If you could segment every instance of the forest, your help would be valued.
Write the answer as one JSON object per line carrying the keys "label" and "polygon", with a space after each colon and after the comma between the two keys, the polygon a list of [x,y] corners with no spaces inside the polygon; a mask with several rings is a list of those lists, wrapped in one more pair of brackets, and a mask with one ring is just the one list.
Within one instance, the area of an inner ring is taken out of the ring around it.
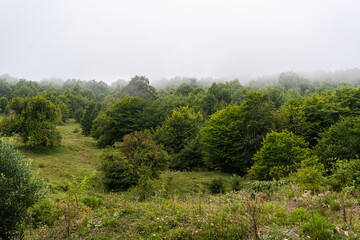
{"label": "forest", "polygon": [[284,72],[277,76],[258,78],[243,84],[238,80],[199,79],[180,77],[151,84],[147,76],[135,76],[129,81],[120,80],[110,84],[96,80],[33,81],[2,76],[0,82],[0,239],[257,239],[358,239],[360,234],[360,100],[360,69],[351,69],[311,77],[294,72]]}

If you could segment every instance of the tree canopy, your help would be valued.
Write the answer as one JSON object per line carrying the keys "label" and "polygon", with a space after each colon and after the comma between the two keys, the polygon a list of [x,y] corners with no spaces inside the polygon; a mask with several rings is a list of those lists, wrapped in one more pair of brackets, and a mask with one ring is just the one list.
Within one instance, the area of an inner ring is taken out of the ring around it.
{"label": "tree canopy", "polygon": [[235,172],[244,174],[248,168],[252,165],[252,156],[260,147],[262,139],[273,127],[273,107],[267,96],[258,92],[249,92],[246,98],[240,106],[236,105],[231,105],[213,114],[205,124],[201,131],[201,142],[203,149],[205,160],[209,167],[229,172]]}
{"label": "tree canopy", "polygon": [[59,124],[61,119],[61,114],[59,109],[53,103],[41,96],[38,96],[30,98],[14,98],[10,103],[10,108],[14,114],[3,119],[0,125],[0,128],[3,134],[10,136],[15,133],[18,133],[23,143],[30,146],[44,145],[45,146],[56,146],[60,144],[61,140],[60,132],[56,128],[57,124]]}

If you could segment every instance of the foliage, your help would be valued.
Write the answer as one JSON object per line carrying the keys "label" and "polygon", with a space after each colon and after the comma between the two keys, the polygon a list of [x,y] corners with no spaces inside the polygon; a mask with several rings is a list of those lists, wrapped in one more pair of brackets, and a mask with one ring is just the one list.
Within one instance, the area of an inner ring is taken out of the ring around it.
{"label": "foliage", "polygon": [[6,110],[8,103],[8,99],[5,97],[0,97],[0,113],[4,113]]}
{"label": "foliage", "polygon": [[323,92],[320,96],[313,94],[306,98],[302,101],[303,109],[305,116],[306,120],[309,124],[307,132],[305,136],[305,140],[310,143],[310,147],[314,147],[316,145],[320,135],[323,131],[327,130],[331,125],[336,123],[340,118],[342,116],[347,116],[349,113],[349,108],[342,105],[334,100],[334,95],[330,93]]}
{"label": "foliage", "polygon": [[315,213],[308,223],[304,224],[301,230],[301,234],[299,235],[305,236],[303,235],[308,236],[313,239],[324,240],[332,239],[333,233],[329,230],[333,227],[331,225],[325,217]]}
{"label": "foliage", "polygon": [[235,174],[234,173],[230,179],[230,184],[231,190],[236,191],[238,191],[244,188],[245,184],[243,179],[239,176],[238,176]]}
{"label": "foliage", "polygon": [[136,131],[125,136],[117,148],[108,148],[102,156],[103,161],[102,170],[104,171],[105,177],[104,182],[108,189],[119,190],[125,190],[132,186],[136,185],[140,179],[154,178],[158,176],[160,170],[164,170],[167,164],[168,157],[166,152],[152,140],[151,136],[149,131],[139,132]]}
{"label": "foliage", "polygon": [[199,131],[200,125],[202,122],[202,116],[200,112],[196,113],[191,109],[187,106],[185,107],[180,107],[174,110],[171,116],[166,119],[160,128],[159,126],[154,134],[154,140],[159,143],[165,146],[165,148],[169,153],[173,153],[177,154],[182,150],[189,141],[195,138]]}
{"label": "foliage", "polygon": [[170,169],[179,170],[181,171],[186,170],[191,170],[203,168],[205,167],[205,164],[204,164],[202,151],[199,140],[199,137],[196,137],[196,138],[189,141],[179,153],[172,156],[171,155],[169,166]]}
{"label": "foliage", "polygon": [[97,116],[101,107],[93,102],[92,102],[88,104],[85,109],[82,117],[80,122],[82,130],[82,132],[85,136],[89,136],[91,132],[93,121]]}
{"label": "foliage", "polygon": [[254,164],[248,174],[253,178],[259,180],[264,180],[279,179],[285,177],[290,173],[295,171],[298,166],[299,166],[300,162],[310,157],[310,149],[307,148],[308,144],[304,140],[302,137],[297,136],[292,133],[287,131],[279,132],[272,132],[267,134],[262,144],[262,148],[253,156]]}
{"label": "foliage", "polygon": [[339,160],[334,164],[333,168],[332,173],[329,177],[329,185],[336,191],[340,191],[344,188],[353,186],[359,189],[360,187],[360,160],[358,159],[353,159],[351,160]]}
{"label": "foliage", "polygon": [[315,149],[316,154],[328,170],[332,169],[331,168],[333,163],[335,163],[336,159],[353,159],[360,155],[360,117],[347,117],[340,119],[340,121],[333,125],[326,131],[320,135],[321,138],[318,143]]}
{"label": "foliage", "polygon": [[307,190],[317,191],[322,190],[326,187],[325,180],[323,176],[325,172],[324,167],[318,160],[316,156],[313,156],[308,158],[301,161],[300,165],[296,170],[295,172],[291,172],[289,175],[288,179],[293,182],[295,182],[304,189]]}
{"label": "foliage", "polygon": [[182,83],[176,90],[177,93],[180,94],[184,95],[186,96],[192,92],[194,88],[190,85],[186,83]]}
{"label": "foliage", "polygon": [[136,76],[132,78],[128,84],[123,90],[124,96],[128,95],[128,96],[132,97],[136,97],[137,96],[146,99],[154,99],[156,91],[155,88],[150,85],[149,84],[149,79],[144,76],[137,76],[136,74]]}
{"label": "foliage", "polygon": [[43,194],[43,183],[35,176],[33,176],[28,164],[22,163],[20,154],[14,149],[12,145],[1,139],[0,142],[0,215],[0,238],[5,240],[11,238],[19,233],[20,229],[20,224],[24,221],[27,216],[27,209],[39,201]]}
{"label": "foliage", "polygon": [[291,103],[281,106],[275,113],[275,123],[277,131],[287,130],[288,131],[300,136],[306,136],[309,130],[309,126],[310,124],[306,119],[304,110],[302,105],[298,105],[292,102]]}
{"label": "foliage", "polygon": [[103,147],[114,144],[114,142],[119,141],[126,135],[134,131],[138,131],[155,127],[160,124],[160,123],[164,117],[163,110],[155,100],[155,102],[147,101],[139,97],[125,97],[125,98],[117,102],[108,109],[104,114],[100,114],[94,121],[94,125],[92,128],[92,136],[98,139],[97,143],[99,147]]}
{"label": "foliage", "polygon": [[223,193],[225,189],[225,186],[223,180],[221,178],[217,178],[215,179],[214,179],[210,182],[209,189],[212,194],[214,194]]}
{"label": "foliage", "polygon": [[3,133],[10,136],[14,133],[18,133],[25,145],[34,146],[40,145],[47,146],[56,146],[60,144],[61,138],[60,132],[56,129],[56,125],[60,122],[61,118],[60,110],[52,103],[43,97],[38,96],[31,98],[16,98],[11,101],[10,106],[14,113],[14,116],[10,116],[12,121],[3,121],[1,125],[1,129],[8,129],[8,131]]}
{"label": "foliage", "polygon": [[260,147],[262,138],[272,129],[273,117],[272,111],[273,107],[266,96],[258,92],[249,92],[246,98],[240,106],[235,105],[231,105],[219,111],[212,115],[201,130],[201,143],[203,148],[205,161],[208,166],[214,169],[218,169],[229,172],[237,172],[243,175],[252,164],[251,159],[253,155]]}
{"label": "foliage", "polygon": [[85,109],[81,108],[77,108],[74,112],[73,114],[73,118],[75,119],[77,123],[80,123],[82,118],[83,118],[84,112],[85,114]]}

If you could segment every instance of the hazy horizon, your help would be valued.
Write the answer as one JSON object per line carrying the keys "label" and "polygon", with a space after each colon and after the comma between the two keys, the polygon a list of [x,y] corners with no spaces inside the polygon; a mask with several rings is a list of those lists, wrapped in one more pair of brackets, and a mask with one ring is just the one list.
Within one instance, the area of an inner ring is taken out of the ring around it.
{"label": "hazy horizon", "polygon": [[342,1],[320,1],[299,0],[293,1],[277,0],[271,1],[261,0],[227,1],[211,0],[183,1],[161,0],[147,1],[143,0],[125,1],[43,0],[0,0],[0,74],[8,74],[15,77],[38,81],[51,78],[94,80],[110,83],[120,79],[128,80],[136,75],[145,75],[152,81],[179,76],[202,78],[229,78],[250,79],[256,77],[276,74],[287,71],[303,72],[330,71],[360,67],[360,13],[360,2],[354,0]]}

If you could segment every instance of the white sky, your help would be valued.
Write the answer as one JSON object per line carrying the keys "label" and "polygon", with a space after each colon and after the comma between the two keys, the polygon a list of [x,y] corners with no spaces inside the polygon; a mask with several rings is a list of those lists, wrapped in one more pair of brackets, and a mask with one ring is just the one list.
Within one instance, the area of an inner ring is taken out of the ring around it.
{"label": "white sky", "polygon": [[299,71],[332,70],[346,68],[360,67],[360,1],[356,0],[126,0],[0,0],[0,73],[32,80],[55,77],[66,79],[75,78],[86,80],[94,79],[110,82],[120,79],[129,79],[135,75],[144,75],[153,80],[163,77],[185,76],[192,77],[227,77],[264,75],[292,70]]}

